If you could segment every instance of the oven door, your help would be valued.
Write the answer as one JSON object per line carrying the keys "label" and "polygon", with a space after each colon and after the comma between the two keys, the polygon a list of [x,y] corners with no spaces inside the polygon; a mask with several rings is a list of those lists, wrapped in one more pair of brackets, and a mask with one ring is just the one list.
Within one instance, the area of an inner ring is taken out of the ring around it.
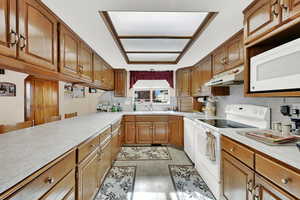
{"label": "oven door", "polygon": [[251,58],[250,79],[250,92],[276,91],[285,90],[291,90],[300,88],[300,50],[300,39],[298,39],[280,46],[263,53]]}

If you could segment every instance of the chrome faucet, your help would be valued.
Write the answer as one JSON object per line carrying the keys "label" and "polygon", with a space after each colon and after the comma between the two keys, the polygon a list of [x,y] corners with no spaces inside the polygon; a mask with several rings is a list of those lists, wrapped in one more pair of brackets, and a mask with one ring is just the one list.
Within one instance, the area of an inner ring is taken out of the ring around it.
{"label": "chrome faucet", "polygon": [[152,103],[148,105],[145,105],[145,108],[149,111],[153,111],[153,107]]}

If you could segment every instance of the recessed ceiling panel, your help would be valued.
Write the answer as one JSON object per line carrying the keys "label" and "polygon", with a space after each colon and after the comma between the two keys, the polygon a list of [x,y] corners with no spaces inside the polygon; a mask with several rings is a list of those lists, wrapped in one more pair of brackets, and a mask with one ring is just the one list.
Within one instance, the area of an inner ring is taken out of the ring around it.
{"label": "recessed ceiling panel", "polygon": [[109,15],[117,33],[119,36],[124,35],[139,35],[143,36],[147,35],[166,36],[192,36],[205,19],[208,13],[206,12],[108,12]]}
{"label": "recessed ceiling panel", "polygon": [[190,40],[188,39],[121,39],[121,42],[126,52],[127,51],[182,51],[187,44]]}
{"label": "recessed ceiling panel", "polygon": [[128,53],[127,55],[130,61],[135,62],[159,62],[157,61],[164,62],[174,62],[177,58],[179,55],[179,53],[171,53],[173,54],[161,53]]}

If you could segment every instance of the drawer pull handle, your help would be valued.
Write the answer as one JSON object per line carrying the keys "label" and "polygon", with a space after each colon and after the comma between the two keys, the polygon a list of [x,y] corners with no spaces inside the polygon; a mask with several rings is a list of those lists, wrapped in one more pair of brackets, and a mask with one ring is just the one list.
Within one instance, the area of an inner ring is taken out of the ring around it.
{"label": "drawer pull handle", "polygon": [[283,178],[285,179],[281,179],[281,182],[284,184],[288,184],[289,183],[289,179],[287,178]]}
{"label": "drawer pull handle", "polygon": [[49,185],[50,184],[54,183],[54,178],[50,177],[48,177],[46,181]]}
{"label": "drawer pull handle", "polygon": [[230,151],[233,152],[236,150],[233,148],[231,148]]}
{"label": "drawer pull handle", "polygon": [[97,148],[97,145],[92,144],[91,147],[92,148]]}

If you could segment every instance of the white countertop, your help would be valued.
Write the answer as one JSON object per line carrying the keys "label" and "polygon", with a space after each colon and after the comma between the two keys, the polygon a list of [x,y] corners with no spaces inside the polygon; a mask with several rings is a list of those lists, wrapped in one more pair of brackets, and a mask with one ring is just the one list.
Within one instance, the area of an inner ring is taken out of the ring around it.
{"label": "white countertop", "polygon": [[[103,113],[97,113],[45,124],[38,126],[8,133],[0,135],[0,194],[40,169],[66,152],[75,147],[97,133],[103,130],[114,122],[120,119],[124,115],[180,115],[192,119],[206,118],[204,115],[192,113],[186,113],[170,111],[139,111],[137,112]],[[222,134],[260,151],[299,169],[300,169],[300,153],[296,147],[271,147],[247,138],[241,135],[237,134],[235,129],[222,129]]]}
{"label": "white countertop", "polygon": [[0,135],[0,195],[2,193],[57,158],[86,140],[98,132],[100,132],[113,123],[118,120],[124,115],[181,115],[187,117],[199,117],[199,114],[168,111],[141,111],[137,112],[104,113],[97,113],[79,117],[64,120],[45,124]]}

